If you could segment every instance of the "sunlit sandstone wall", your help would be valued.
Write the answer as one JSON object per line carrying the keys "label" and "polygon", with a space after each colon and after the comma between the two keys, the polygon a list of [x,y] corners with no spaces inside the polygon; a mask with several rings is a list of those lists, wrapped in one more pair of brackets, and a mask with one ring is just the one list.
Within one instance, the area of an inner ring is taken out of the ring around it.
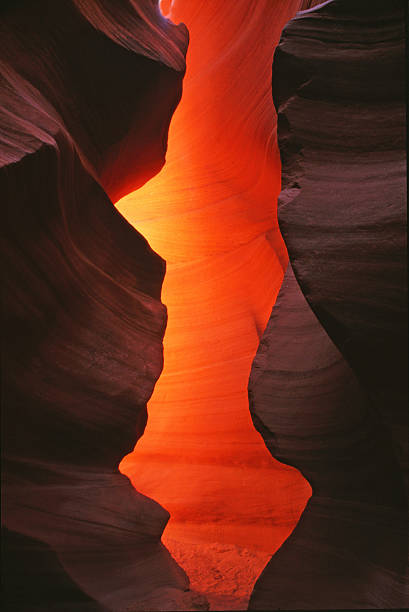
{"label": "sunlit sandstone wall", "polygon": [[[171,124],[166,164],[162,172],[141,189],[117,202],[119,210],[149,241],[153,249],[168,262],[162,301],[167,305],[169,318],[165,339],[165,366],[148,407],[149,416],[146,431],[133,453],[124,458],[121,467],[137,489],[159,501],[172,515],[166,534],[254,546],[269,551],[276,549],[293,529],[311,491],[299,472],[272,459],[251,422],[247,396],[247,384],[251,364],[281,283],[288,258],[277,227],[276,200],[280,187],[280,166],[275,137],[275,119],[271,96],[271,68],[273,52],[283,27],[302,4],[297,0],[230,1],[174,1],[169,16],[175,22],[183,21],[189,29],[190,41],[182,101]],[[166,11],[169,1],[161,6]]]}

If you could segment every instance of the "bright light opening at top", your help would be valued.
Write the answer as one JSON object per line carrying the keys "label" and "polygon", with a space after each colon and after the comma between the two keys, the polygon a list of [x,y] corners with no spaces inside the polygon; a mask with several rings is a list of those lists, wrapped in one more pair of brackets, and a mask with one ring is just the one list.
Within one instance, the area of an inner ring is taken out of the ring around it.
{"label": "bright light opening at top", "polygon": [[163,15],[163,16],[168,17],[169,14],[171,10],[173,2],[171,1],[173,0],[160,0],[159,2],[159,6],[160,10]]}

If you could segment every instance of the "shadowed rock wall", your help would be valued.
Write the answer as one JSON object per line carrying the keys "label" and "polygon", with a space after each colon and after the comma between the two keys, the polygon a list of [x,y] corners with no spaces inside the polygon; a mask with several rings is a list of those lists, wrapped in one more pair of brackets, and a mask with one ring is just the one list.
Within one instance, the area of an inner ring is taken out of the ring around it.
{"label": "shadowed rock wall", "polygon": [[3,198],[3,238],[4,284],[3,327],[5,332],[2,418],[4,555],[7,610],[134,610],[144,600],[162,598],[188,589],[188,579],[159,540],[169,515],[160,505],[136,492],[127,478],[118,472],[118,464],[143,433],[146,422],[146,405],[162,367],[166,310],[159,298],[166,264],[124,219],[109,200],[145,182],[163,166],[169,121],[180,97],[187,37],[186,29],[166,22],[153,2],[140,3],[137,12],[131,2],[116,2],[114,19],[111,2],[44,1],[8,3],[1,11],[1,191]]}
{"label": "shadowed rock wall", "polygon": [[278,114],[278,136],[283,168],[283,183],[279,203],[279,221],[291,262],[252,368],[249,391],[252,419],[275,457],[300,469],[311,484],[314,493],[293,533],[272,559],[257,582],[250,601],[250,609],[405,608],[409,602],[407,576],[408,540],[407,513],[407,379],[406,196],[405,115],[405,2],[352,2],[335,0],[305,13],[300,13],[285,28],[273,62],[273,95]]}

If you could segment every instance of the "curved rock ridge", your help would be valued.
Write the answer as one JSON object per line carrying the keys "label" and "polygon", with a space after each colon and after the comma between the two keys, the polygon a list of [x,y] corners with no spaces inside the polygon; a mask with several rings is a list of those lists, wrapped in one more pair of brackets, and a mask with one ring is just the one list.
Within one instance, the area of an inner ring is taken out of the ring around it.
{"label": "curved rock ridge", "polygon": [[397,507],[390,507],[399,487],[399,475],[381,424],[374,418],[372,406],[356,377],[311,310],[289,265],[278,298],[254,361],[249,384],[250,407],[254,423],[274,457],[299,469],[312,486],[313,494],[294,531],[271,560],[256,584],[250,602],[250,609],[307,609],[378,608],[399,607],[404,601],[402,584],[407,558],[407,516]]}
{"label": "curved rock ridge", "polygon": [[[19,611],[136,610],[142,604],[158,610],[160,594],[179,593],[182,609],[190,595],[187,577],[159,540],[170,515],[159,504],[135,491],[128,479],[117,470],[121,458],[132,449],[146,426],[146,405],[162,367],[166,310],[159,298],[166,264],[116,210],[110,198],[143,183],[164,164],[168,124],[180,96],[183,72],[117,44],[111,25],[102,32],[91,25],[72,1],[10,3],[2,9],[0,180],[4,211],[3,239],[4,279],[3,327],[5,331],[2,420],[4,549],[7,609]],[[186,29],[181,27],[169,46],[178,39],[180,55],[186,47]],[[161,56],[165,20],[157,12]],[[131,9],[131,3],[116,3],[116,17]],[[151,26],[145,42],[156,48]],[[192,609],[205,605],[194,599]],[[101,11],[109,5],[100,2]]]}
{"label": "curved rock ridge", "polygon": [[[108,24],[109,0],[77,0],[86,15],[93,12],[92,24],[81,13],[73,0],[42,0],[34,5],[30,0],[21,0],[7,9],[3,9],[2,38],[4,42],[3,59],[24,80],[41,93],[58,115],[59,119],[75,142],[84,164],[113,200],[140,186],[160,170],[164,163],[169,122],[181,95],[184,64],[178,72],[167,66],[162,55],[157,62],[147,55],[138,53],[140,42],[134,35],[134,45],[116,42],[124,37],[121,27],[122,21],[144,35],[145,44],[154,48],[157,40],[162,46],[164,33],[168,27],[170,32],[168,47],[184,55],[187,45],[187,32],[185,27],[172,25],[156,10],[158,39],[152,33],[153,23],[146,23],[139,14],[152,13],[154,3],[146,1],[138,4],[138,14],[126,0],[115,2],[115,20]],[[175,30],[180,40],[176,48]]]}
{"label": "curved rock ridge", "polygon": [[185,57],[187,45],[186,29],[182,26],[177,26],[168,19],[163,19],[158,1],[150,1],[140,2],[133,0],[122,0],[119,6],[116,0],[73,0],[73,2],[90,23],[97,29],[104,33],[115,42],[130,50],[162,63],[178,71],[185,71]]}
{"label": "curved rock ridge", "polygon": [[[361,2],[354,8],[350,2],[332,2],[295,20],[285,31],[275,59],[273,94],[279,117],[280,145],[283,162],[284,187],[280,202],[280,225],[300,286],[314,311],[352,367],[396,436],[396,453],[407,468],[407,438],[399,436],[407,410],[407,262],[405,58],[405,26],[407,3],[398,0],[389,2]],[[325,189],[318,188],[317,172],[325,176]],[[288,77],[289,69],[295,75],[292,82]],[[314,41],[315,28],[321,37]],[[349,48],[350,61],[345,60]],[[394,409],[390,409],[392,394]]]}
{"label": "curved rock ridge", "polygon": [[[271,64],[274,47],[284,25],[300,7],[300,1],[241,0],[234,2],[176,0],[161,4],[169,19],[185,22],[191,33],[183,97],[170,128],[167,162],[162,172],[144,187],[116,203],[122,214],[148,238],[153,247],[167,260],[163,299],[170,315],[165,338],[165,367],[148,407],[149,419],[145,436],[120,466],[139,490],[161,502],[172,514],[164,536],[173,542],[205,543],[224,544],[266,553],[266,560],[292,531],[311,492],[308,484],[297,471],[272,459],[250,421],[246,388],[250,367],[287,265],[287,257],[276,221],[276,199],[280,186],[280,165],[275,136],[275,116],[271,96]],[[238,555],[231,555],[232,565],[240,561]]]}
{"label": "curved rock ridge", "polygon": [[405,484],[407,450],[405,362],[407,358],[406,240],[405,83],[404,75],[406,2],[351,2],[334,0],[297,15],[285,28],[273,60],[273,95],[278,114],[278,137],[283,168],[283,188],[279,198],[278,217],[291,262],[252,367],[249,390],[252,418],[273,456],[299,469],[311,484],[313,494],[295,530],[271,560],[256,583],[250,602],[250,609],[310,609],[403,608],[409,605],[407,495]]}
{"label": "curved rock ridge", "polygon": [[315,7],[316,6],[324,3],[326,1],[320,0],[304,0],[301,2],[300,11],[308,10]]}

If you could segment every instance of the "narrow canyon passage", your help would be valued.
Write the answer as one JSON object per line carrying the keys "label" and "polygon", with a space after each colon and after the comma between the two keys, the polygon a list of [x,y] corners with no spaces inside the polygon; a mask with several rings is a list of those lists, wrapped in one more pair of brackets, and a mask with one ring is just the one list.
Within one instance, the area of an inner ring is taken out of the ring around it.
{"label": "narrow canyon passage", "polygon": [[140,189],[117,202],[119,211],[147,238],[152,248],[168,262],[162,298],[168,309],[169,320],[165,338],[165,366],[148,407],[148,426],[133,452],[122,460],[121,471],[129,476],[136,488],[170,510],[171,518],[163,537],[171,552],[179,541],[225,544],[261,552],[257,574],[294,527],[310,494],[310,486],[295,469],[274,461],[251,422],[246,391],[250,367],[282,281],[287,258],[276,220],[276,200],[280,187],[280,165],[275,136],[275,119],[271,97],[271,68],[273,52],[284,25],[300,7],[300,1],[220,3],[216,1],[192,3],[182,0],[173,3],[169,17],[176,23],[183,21],[191,32],[183,97],[171,123],[166,164],[161,173]]}
{"label": "narrow canyon passage", "polygon": [[258,610],[408,609],[407,439],[407,268],[405,58],[408,9],[405,0],[328,0],[310,12],[317,0],[196,0],[38,0],[18,0],[1,8],[0,191],[3,195],[4,327],[2,398],[2,551],[5,610],[17,612],[102,612]]}

